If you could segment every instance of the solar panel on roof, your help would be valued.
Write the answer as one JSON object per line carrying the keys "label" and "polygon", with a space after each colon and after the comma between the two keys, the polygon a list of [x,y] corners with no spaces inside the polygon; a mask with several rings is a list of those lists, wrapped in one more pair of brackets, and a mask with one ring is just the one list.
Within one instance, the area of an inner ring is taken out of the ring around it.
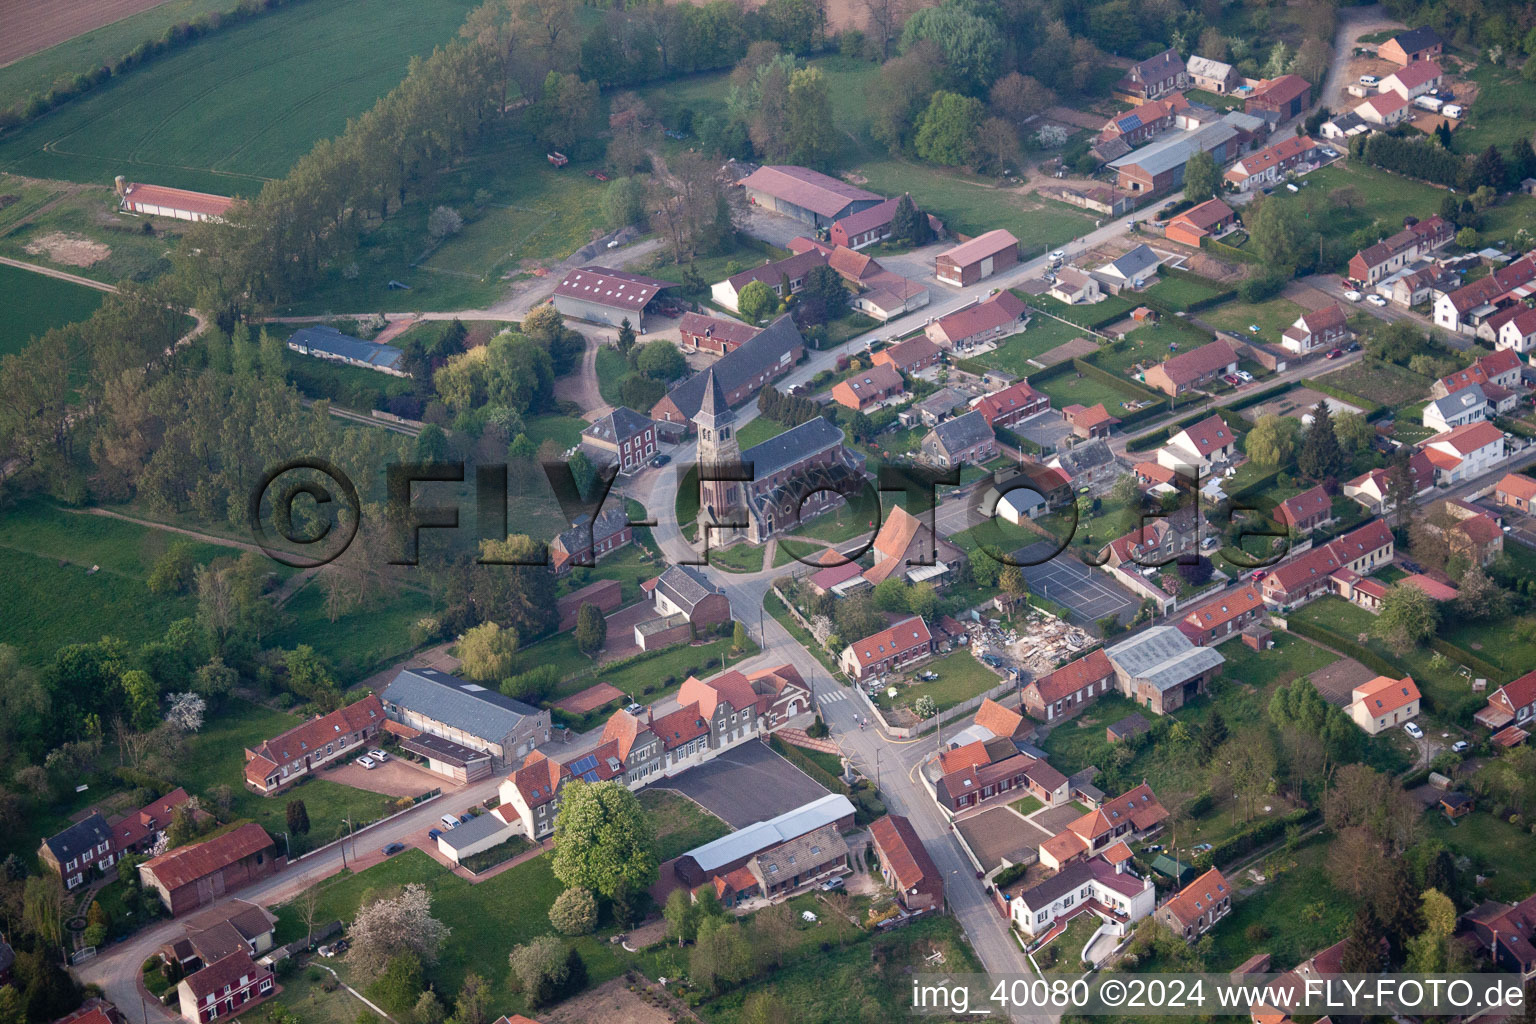
{"label": "solar panel on roof", "polygon": [[570,771],[575,775],[582,775],[590,771],[596,767],[598,763],[598,759],[595,755],[589,754],[582,757],[572,764]]}

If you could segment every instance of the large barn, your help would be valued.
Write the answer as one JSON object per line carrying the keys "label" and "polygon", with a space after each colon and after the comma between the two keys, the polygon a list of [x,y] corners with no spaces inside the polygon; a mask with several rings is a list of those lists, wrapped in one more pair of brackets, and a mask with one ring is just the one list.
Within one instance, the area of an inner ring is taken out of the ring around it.
{"label": "large barn", "polygon": [[553,300],[555,307],[562,315],[597,323],[617,325],[627,318],[636,329],[642,326],[645,308],[670,283],[632,273],[596,266],[586,266],[569,272],[555,289]]}
{"label": "large barn", "polygon": [[115,181],[123,211],[149,216],[160,216],[190,221],[219,221],[234,202],[233,198],[169,187],[128,182],[120,175]]}
{"label": "large barn", "polygon": [[829,228],[833,222],[883,202],[883,197],[826,175],[803,167],[786,165],[764,165],[741,181],[750,202],[774,213],[795,219],[818,228]]}

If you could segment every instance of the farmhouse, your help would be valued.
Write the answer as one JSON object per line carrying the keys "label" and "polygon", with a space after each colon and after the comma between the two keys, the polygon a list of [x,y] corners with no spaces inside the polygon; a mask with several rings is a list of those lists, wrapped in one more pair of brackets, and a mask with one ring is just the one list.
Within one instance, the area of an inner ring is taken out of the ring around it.
{"label": "farmhouse", "polygon": [[1232,65],[1201,56],[1191,56],[1187,63],[1187,68],[1191,87],[1220,95],[1228,94],[1242,84],[1242,77]]}
{"label": "farmhouse", "polygon": [[830,227],[835,221],[883,203],[881,196],[804,167],[785,165],[764,165],[740,181],[750,202],[777,214],[795,219],[818,228]]}
{"label": "farmhouse", "polygon": [[182,1018],[192,1024],[202,1024],[242,1012],[249,1004],[271,994],[275,986],[275,976],[271,968],[254,962],[249,951],[243,949],[232,952],[223,958],[180,980],[177,986],[178,1007]]}
{"label": "farmhouse", "polygon": [[[804,341],[789,314],[783,314],[763,330],[712,364],[709,369],[728,406],[734,407],[754,397],[764,385],[786,373],[805,353]],[[680,433],[693,430],[693,419],[699,411],[705,388],[706,373],[695,374],[674,386],[650,411],[651,418]]]}
{"label": "farmhouse", "polygon": [[1384,676],[1378,676],[1368,682],[1354,688],[1349,711],[1352,719],[1368,734],[1375,735],[1417,716],[1420,709],[1420,692],[1411,676],[1395,679]]}
{"label": "farmhouse", "polygon": [[1086,704],[1109,690],[1114,684],[1114,668],[1101,648],[1062,666],[1044,676],[1026,683],[1021,690],[1021,707],[1035,719],[1048,722],[1076,714]]}
{"label": "farmhouse", "polygon": [[1115,83],[1114,91],[1131,98],[1132,102],[1142,102],[1156,99],[1170,92],[1181,92],[1189,87],[1189,77],[1186,63],[1175,48],[1171,47],[1163,52],[1133,65],[1121,79]]}
{"label": "farmhouse", "polygon": [[914,375],[929,367],[939,364],[942,351],[925,335],[917,335],[908,339],[896,342],[874,354],[871,361],[875,366],[886,365],[903,373]]}
{"label": "farmhouse", "polygon": [[1401,70],[1382,79],[1378,87],[1380,92],[1392,92],[1410,101],[1420,96],[1439,90],[1443,82],[1443,72],[1439,64],[1432,60],[1421,60],[1407,65]]}
{"label": "farmhouse", "polygon": [[[890,237],[892,220],[902,197],[892,197],[835,221],[829,230],[829,239],[832,244],[857,250],[884,240]],[[941,236],[944,230],[943,225],[935,216],[919,214],[927,217],[930,227],[936,236]]]}
{"label": "farmhouse", "polygon": [[1175,93],[1169,100],[1152,100],[1126,112],[1117,115],[1106,123],[1100,133],[1100,139],[1119,138],[1132,147],[1142,143],[1175,126],[1177,111],[1188,106],[1182,94]]}
{"label": "farmhouse", "polygon": [[846,408],[860,410],[877,405],[896,395],[904,393],[905,385],[901,372],[884,363],[871,366],[867,371],[856,373],[834,386],[831,392],[832,400]]}
{"label": "farmhouse", "polygon": [[671,287],[671,283],[620,270],[590,265],[569,272],[556,287],[552,301],[562,315],[601,324],[620,325],[627,317],[636,328],[643,326],[645,309],[662,290]]}
{"label": "farmhouse", "polygon": [[247,786],[264,796],[271,796],[298,782],[315,769],[347,757],[376,736],[386,720],[379,698],[371,694],[361,700],[296,727],[255,747],[245,749],[244,779]]}
{"label": "farmhouse", "polygon": [[1210,681],[1218,675],[1226,659],[1212,648],[1197,646],[1176,627],[1165,625],[1153,627],[1106,649],[1106,654],[1115,669],[1117,687],[1128,698],[1158,714],[1164,714],[1177,710],[1194,697],[1205,692]]}
{"label": "farmhouse", "polygon": [[582,431],[582,448],[599,465],[617,464],[620,473],[627,474],[635,472],[644,467],[657,451],[656,427],[650,418],[620,405],[595,421]]}
{"label": "farmhouse", "polygon": [[998,453],[995,435],[982,412],[974,410],[934,426],[922,440],[919,459],[940,468],[947,468],[964,464],[982,464],[996,457]]}
{"label": "farmhouse", "polygon": [[286,343],[288,348],[300,354],[353,366],[380,371],[395,376],[409,376],[402,366],[404,353],[394,346],[373,343],[347,335],[327,325],[316,325],[302,328],[289,337]]}
{"label": "farmhouse", "polygon": [[679,323],[680,341],[685,348],[696,351],[708,351],[726,355],[738,348],[760,333],[760,329],[731,319],[689,311],[684,314]]}
{"label": "farmhouse", "polygon": [[1348,273],[1351,280],[1362,285],[1375,285],[1387,277],[1449,242],[1455,234],[1455,227],[1437,214],[1407,226],[1404,230],[1360,251],[1349,261]]}
{"label": "farmhouse", "polygon": [[1175,135],[1171,134],[1149,145],[1109,162],[1108,167],[1116,172],[1116,188],[1134,195],[1157,194],[1174,190],[1182,185],[1185,165],[1192,154],[1198,151],[1211,152],[1219,166],[1237,155],[1241,132],[1232,122],[1224,119]]}
{"label": "farmhouse", "polygon": [[236,200],[227,197],[162,186],[126,182],[122,176],[117,176],[116,184],[121,210],[147,216],[160,216],[195,222],[220,220]]}
{"label": "farmhouse", "polygon": [[205,842],[179,847],[139,865],[139,873],[143,884],[156,892],[171,915],[176,916],[218,901],[231,892],[280,871],[286,862],[284,856],[276,851],[275,841],[257,823],[247,823]]}
{"label": "farmhouse", "polygon": [[998,229],[990,231],[939,254],[935,259],[935,273],[939,281],[957,287],[971,285],[1018,263],[1018,240],[1006,230]]}
{"label": "farmhouse", "polygon": [[1288,74],[1260,84],[1245,101],[1244,108],[1245,112],[1263,117],[1272,122],[1281,122],[1300,115],[1309,105],[1311,87],[1307,80],[1296,75]]}
{"label": "farmhouse", "polygon": [[1228,914],[1231,908],[1231,888],[1218,869],[1213,867],[1158,908],[1155,918],[1188,943],[1192,943]]}
{"label": "farmhouse", "polygon": [[1235,228],[1236,214],[1222,199],[1213,198],[1177,215],[1169,221],[1165,234],[1170,240],[1197,247],[1206,237],[1218,238]]}
{"label": "farmhouse", "polygon": [[903,908],[914,913],[943,907],[943,878],[908,819],[899,815],[889,814],[871,823],[870,832],[880,867],[881,877],[894,891]]}
{"label": "farmhouse", "polygon": [[1331,348],[1347,340],[1349,333],[1346,321],[1346,313],[1336,302],[1327,306],[1305,313],[1283,332],[1281,344],[1286,350],[1299,355],[1307,355],[1325,348]]}
{"label": "farmhouse", "polygon": [[1285,499],[1277,504],[1273,512],[1273,518],[1294,534],[1303,535],[1332,520],[1332,502],[1322,485],[1317,485],[1301,493]]}
{"label": "farmhouse", "polygon": [[975,411],[979,412],[989,427],[995,429],[999,427],[1010,428],[1022,421],[1050,409],[1050,397],[1035,390],[1024,379],[1005,388],[982,397],[975,405]]}
{"label": "farmhouse", "polygon": [[552,734],[550,713],[505,696],[498,691],[465,681],[436,669],[401,669],[380,695],[389,720],[417,732],[435,736],[492,756],[494,769],[502,769],[525,758],[537,745],[548,742]]}
{"label": "farmhouse", "polygon": [[923,617],[912,616],[895,623],[883,630],[848,645],[840,656],[839,667],[851,679],[856,681],[893,672],[932,653],[933,639]]}
{"label": "farmhouse", "polygon": [[1225,375],[1237,371],[1239,356],[1230,343],[1224,340],[1217,340],[1174,357],[1145,371],[1145,383],[1171,396],[1176,396]]}
{"label": "farmhouse", "polygon": [[1426,26],[1400,33],[1379,46],[1377,52],[1379,57],[1402,66],[1439,58],[1443,52],[1444,42],[1435,30]]}
{"label": "farmhouse", "polygon": [[1307,136],[1293,136],[1258,151],[1244,156],[1225,172],[1223,180],[1235,190],[1242,192],[1276,182],[1294,167],[1310,160],[1317,143]]}
{"label": "farmhouse", "polygon": [[62,879],[65,889],[72,890],[85,882],[95,867],[105,870],[115,862],[112,831],[101,813],[92,813],[43,842],[38,851],[39,859]]}
{"label": "farmhouse", "polygon": [[763,283],[782,300],[803,289],[806,276],[812,268],[827,265],[828,257],[817,249],[810,248],[781,260],[768,262],[736,274],[711,286],[711,295],[715,302],[733,311],[737,311],[740,292],[749,284],[755,281]]}

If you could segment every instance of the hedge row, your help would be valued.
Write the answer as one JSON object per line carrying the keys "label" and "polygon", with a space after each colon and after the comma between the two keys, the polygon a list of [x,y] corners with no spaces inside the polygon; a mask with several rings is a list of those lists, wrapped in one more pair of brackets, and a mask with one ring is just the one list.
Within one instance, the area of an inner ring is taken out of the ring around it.
{"label": "hedge row", "polygon": [[1289,826],[1301,824],[1317,816],[1317,811],[1309,809],[1298,809],[1280,817],[1264,820],[1243,831],[1228,838],[1194,859],[1197,870],[1206,870],[1218,863],[1230,865],[1236,859],[1282,837]]}
{"label": "hedge row", "polygon": [[1156,401],[1157,395],[1148,389],[1125,377],[1113,373],[1084,358],[1074,357],[1071,362],[1075,369],[1081,374],[1100,381],[1127,393],[1135,393],[1138,397]]}
{"label": "hedge row", "polygon": [[1208,236],[1201,239],[1202,248],[1206,248],[1216,255],[1228,257],[1252,264],[1261,264],[1265,261],[1260,256],[1232,246]]}
{"label": "hedge row", "polygon": [[1501,685],[1509,681],[1510,677],[1506,671],[1475,654],[1453,644],[1436,635],[1430,642],[1430,647],[1437,652],[1469,669],[1477,676],[1488,679],[1497,685]]}
{"label": "hedge row", "polygon": [[1289,632],[1322,643],[1349,657],[1353,658],[1379,674],[1399,677],[1404,674],[1401,668],[1349,637],[1313,623],[1287,618]]}
{"label": "hedge row", "polygon": [[1318,391],[1352,405],[1363,408],[1369,418],[1384,411],[1384,407],[1378,403],[1348,391],[1321,382],[1314,378],[1304,378],[1299,382],[1304,386]]}
{"label": "hedge row", "polygon": [[1260,391],[1228,404],[1225,408],[1235,411],[1246,409],[1269,400],[1285,393],[1295,387],[1294,383],[1287,382],[1271,386]]}

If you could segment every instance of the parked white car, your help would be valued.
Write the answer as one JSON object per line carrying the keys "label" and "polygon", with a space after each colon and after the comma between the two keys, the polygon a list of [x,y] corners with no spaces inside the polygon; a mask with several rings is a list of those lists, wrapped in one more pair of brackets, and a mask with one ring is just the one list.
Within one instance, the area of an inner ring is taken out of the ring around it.
{"label": "parked white car", "polygon": [[1378,294],[1372,294],[1365,297],[1365,301],[1374,306],[1380,307],[1384,307],[1388,304],[1385,298]]}
{"label": "parked white car", "polygon": [[355,763],[366,769],[371,770],[377,766],[377,762],[366,754],[355,759]]}
{"label": "parked white car", "polygon": [[1363,294],[1357,290],[1349,290],[1344,293],[1344,297],[1349,301],[1354,302],[1358,302],[1362,300]]}
{"label": "parked white car", "polygon": [[1421,728],[1415,723],[1411,721],[1404,724],[1404,731],[1411,737],[1415,739],[1422,739],[1424,734]]}
{"label": "parked white car", "polygon": [[1374,75],[1367,74],[1359,77],[1359,83],[1363,85],[1373,86],[1379,84],[1380,78]]}
{"label": "parked white car", "polygon": [[388,760],[388,756],[384,751],[377,749],[372,749],[367,752],[369,757],[370,757],[378,762],[382,763]]}

